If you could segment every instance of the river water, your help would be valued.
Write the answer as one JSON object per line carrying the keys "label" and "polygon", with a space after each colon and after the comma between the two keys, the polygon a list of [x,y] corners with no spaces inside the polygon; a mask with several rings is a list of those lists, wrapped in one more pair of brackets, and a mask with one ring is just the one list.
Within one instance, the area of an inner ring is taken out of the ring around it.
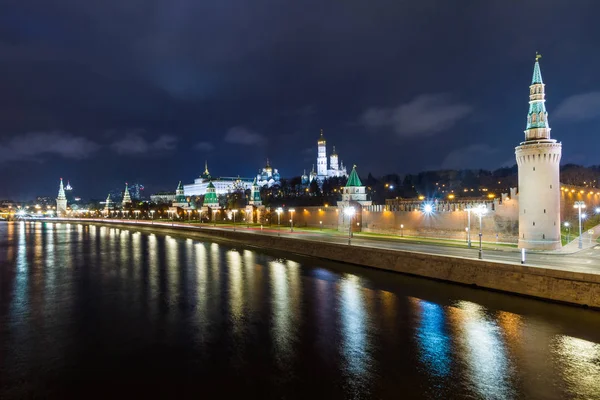
{"label": "river water", "polygon": [[362,398],[583,399],[600,398],[600,312],[587,310],[320,260],[169,236],[77,224],[37,222],[0,223],[0,398],[148,397],[175,398],[185,395],[226,398]]}

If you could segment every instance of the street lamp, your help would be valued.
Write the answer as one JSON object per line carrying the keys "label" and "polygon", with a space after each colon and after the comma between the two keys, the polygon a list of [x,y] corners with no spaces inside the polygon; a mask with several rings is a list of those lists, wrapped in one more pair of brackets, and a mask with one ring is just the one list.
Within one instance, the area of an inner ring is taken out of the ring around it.
{"label": "street lamp", "polygon": [[346,214],[349,218],[349,224],[348,241],[348,245],[352,244],[351,243],[352,231],[352,216],[354,215],[355,211],[354,207],[347,207],[345,208],[344,209],[344,214]]}
{"label": "street lamp", "polygon": [[235,232],[235,218],[236,214],[238,211],[239,210],[235,209],[233,211],[232,209],[233,217],[233,229]]}
{"label": "street lamp", "polygon": [[479,218],[479,251],[478,258],[482,260],[482,216],[486,214],[487,210],[486,206],[482,204],[481,204],[475,208],[474,211]]}
{"label": "street lamp", "polygon": [[575,201],[574,205],[575,206],[573,207],[578,209],[579,233],[578,248],[582,250],[582,209],[586,208],[585,202],[581,201]]}
{"label": "street lamp", "polygon": [[152,221],[154,218],[154,216],[155,210],[151,210],[150,212],[151,216]]}
{"label": "street lamp", "polygon": [[295,209],[289,209],[289,211],[291,215],[290,223],[291,225],[290,224],[291,229],[290,227],[290,232],[293,232],[293,214],[295,211]]}
{"label": "street lamp", "polygon": [[193,211],[188,209],[187,211],[188,215],[188,221],[191,221],[191,212]]}
{"label": "street lamp", "polygon": [[403,233],[404,225],[402,224],[400,225],[401,231],[401,237],[403,237]]}
{"label": "street lamp", "polygon": [[216,226],[216,214],[218,210],[219,209],[212,209],[213,221],[213,226]]}
{"label": "street lamp", "polygon": [[467,242],[469,249],[471,246],[471,241],[470,230],[471,232],[470,225],[470,219],[471,221],[470,215],[472,208],[471,206],[467,206],[466,211],[467,211],[468,219],[468,227],[466,228],[467,236]]}
{"label": "street lamp", "polygon": [[570,241],[570,223],[568,222],[564,222],[564,225],[567,230],[567,243],[571,242]]}
{"label": "street lamp", "polygon": [[280,236],[280,216],[283,211],[284,210],[280,207],[276,209],[276,212],[278,216],[278,236]]}
{"label": "street lamp", "polygon": [[321,232],[322,230],[322,220],[319,221],[320,227]]}
{"label": "street lamp", "polygon": [[136,215],[136,219],[139,219],[139,213],[142,211],[138,210],[135,210],[134,212]]}

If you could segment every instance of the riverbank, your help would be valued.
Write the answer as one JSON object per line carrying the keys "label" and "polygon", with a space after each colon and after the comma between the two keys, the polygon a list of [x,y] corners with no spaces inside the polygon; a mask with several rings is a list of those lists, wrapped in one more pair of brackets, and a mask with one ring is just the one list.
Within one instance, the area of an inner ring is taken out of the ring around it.
{"label": "riverbank", "polygon": [[151,233],[181,235],[200,240],[209,240],[238,243],[245,246],[268,249],[314,257],[429,278],[559,302],[600,309],[600,275],[596,274],[522,265],[514,263],[426,253],[333,243],[305,238],[301,240],[289,237],[222,229],[213,229],[207,226],[188,226],[175,224],[149,223],[137,223],[124,221],[92,220],[74,220],[68,219],[59,221],[109,226]]}

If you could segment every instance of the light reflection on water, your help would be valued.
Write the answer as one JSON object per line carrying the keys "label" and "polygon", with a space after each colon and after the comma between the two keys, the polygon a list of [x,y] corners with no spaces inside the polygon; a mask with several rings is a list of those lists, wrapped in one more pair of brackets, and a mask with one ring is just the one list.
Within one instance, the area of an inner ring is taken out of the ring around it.
{"label": "light reflection on water", "polygon": [[135,381],[140,391],[154,396],[165,384],[177,382],[181,390],[196,390],[193,381],[225,393],[247,394],[270,388],[265,397],[308,397],[316,392],[331,398],[433,397],[438,398],[600,398],[600,346],[592,334],[600,324],[600,313],[565,307],[479,291],[311,259],[278,258],[247,249],[107,227],[61,224],[20,222],[0,225],[0,397],[21,398],[78,388],[53,382],[87,382],[100,390],[113,390],[121,381]]}

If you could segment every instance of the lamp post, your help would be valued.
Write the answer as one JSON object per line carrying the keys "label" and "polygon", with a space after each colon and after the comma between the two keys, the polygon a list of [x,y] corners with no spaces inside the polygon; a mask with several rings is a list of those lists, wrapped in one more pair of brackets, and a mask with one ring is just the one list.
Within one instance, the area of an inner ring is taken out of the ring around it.
{"label": "lamp post", "polygon": [[291,213],[290,226],[290,232],[293,232],[293,214],[295,211],[295,209],[289,209],[290,215]]}
{"label": "lamp post", "polygon": [[482,260],[482,216],[487,212],[487,208],[484,206],[486,205],[480,204],[474,211],[477,215],[479,218],[479,251],[478,258]]}
{"label": "lamp post", "polygon": [[564,222],[564,226],[567,230],[567,243],[571,242],[570,241],[570,223],[568,222]]}
{"label": "lamp post", "polygon": [[321,232],[322,230],[322,220],[319,221],[320,227]]}
{"label": "lamp post", "polygon": [[236,226],[235,225],[235,220],[236,214],[238,211],[239,210],[235,209],[233,211],[232,209],[233,217],[233,230],[235,231]]}
{"label": "lamp post", "polygon": [[141,211],[139,210],[135,210],[134,212],[136,215],[136,220],[139,219],[139,215]]}
{"label": "lamp post", "polygon": [[276,209],[276,212],[278,216],[278,236],[280,236],[280,216],[283,211],[284,210],[280,207]]}
{"label": "lamp post", "polygon": [[471,231],[470,227],[470,223],[471,217],[470,219],[470,214],[472,210],[471,206],[467,206],[466,211],[467,211],[468,219],[468,227],[466,228],[467,236],[467,244],[470,249],[471,245],[471,240],[470,231]]}
{"label": "lamp post", "polygon": [[346,214],[349,218],[349,224],[348,241],[348,245],[352,244],[351,243],[352,231],[352,216],[354,215],[355,211],[354,207],[347,207],[345,208],[344,209],[344,214]]}
{"label": "lamp post", "polygon": [[405,236],[403,234],[404,225],[402,224],[400,225],[401,231],[401,237]]}
{"label": "lamp post", "polygon": [[154,218],[154,216],[155,210],[151,210],[150,212],[151,216],[152,221]]}
{"label": "lamp post", "polygon": [[188,221],[191,222],[191,212],[193,211],[188,209],[187,211],[188,215]]}
{"label": "lamp post", "polygon": [[216,214],[218,210],[216,209],[212,209],[213,221],[213,226],[217,227],[216,226]]}
{"label": "lamp post", "polygon": [[585,202],[581,201],[575,201],[574,206],[574,208],[577,208],[578,210],[579,231],[578,248],[582,250],[582,209],[586,208]]}

